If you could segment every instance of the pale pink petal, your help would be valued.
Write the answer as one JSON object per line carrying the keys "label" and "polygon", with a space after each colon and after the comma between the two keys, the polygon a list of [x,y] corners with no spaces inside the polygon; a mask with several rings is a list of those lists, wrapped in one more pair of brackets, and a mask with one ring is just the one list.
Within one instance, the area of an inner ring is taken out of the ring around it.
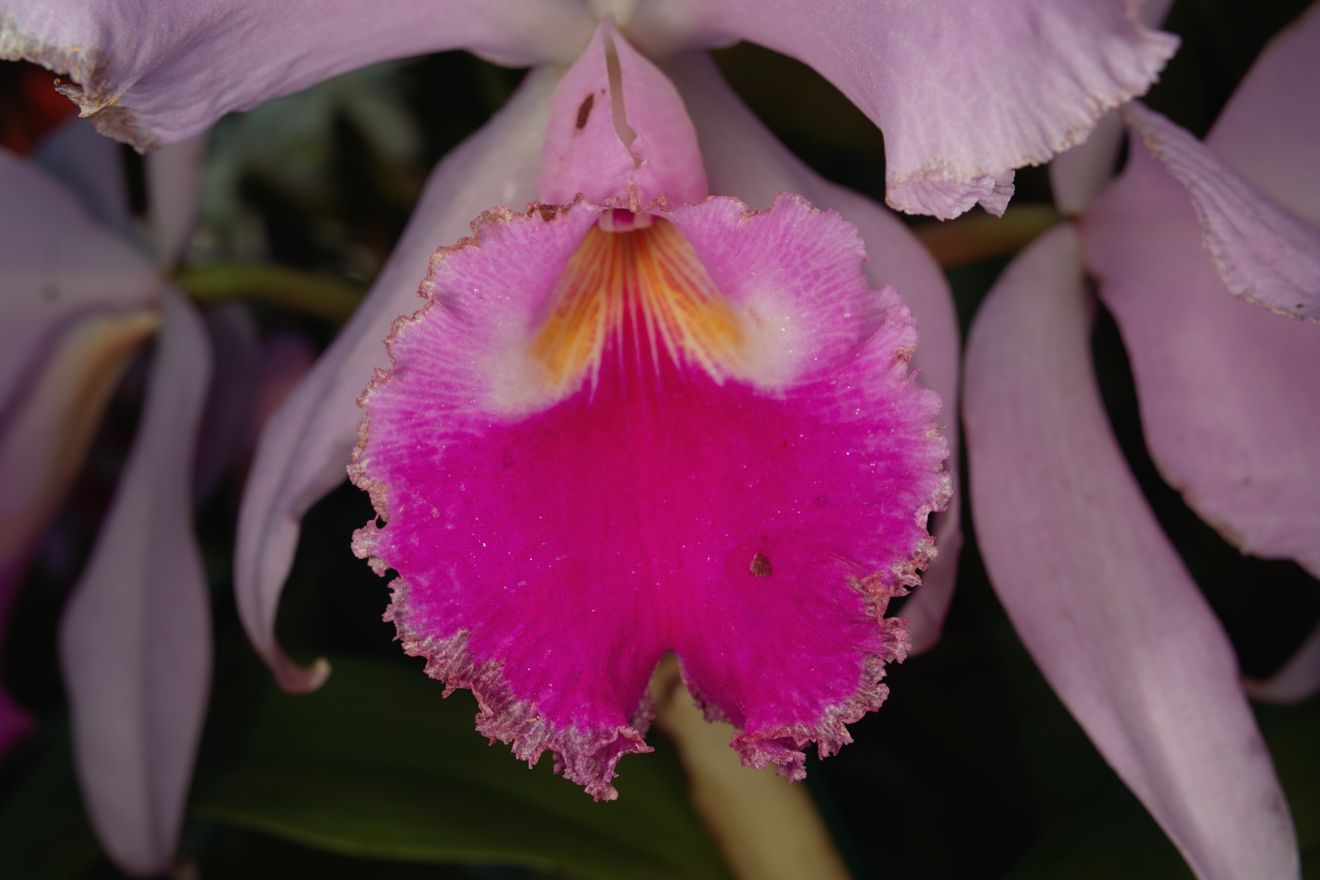
{"label": "pale pink petal", "polygon": [[156,301],[163,287],[150,262],[131,245],[94,221],[75,196],[34,165],[0,150],[0,267],[0,425],[0,542],[0,566],[15,560],[44,528],[78,470],[104,406],[136,348],[151,335],[158,323]]}
{"label": "pale pink petal", "polygon": [[917,321],[919,341],[914,361],[922,384],[934,390],[947,404],[939,422],[952,452],[948,464],[956,490],[944,512],[935,515],[933,530],[939,555],[902,611],[909,620],[913,651],[922,651],[936,642],[953,592],[962,537],[959,520],[958,471],[958,418],[953,402],[957,400],[960,339],[950,291],[939,267],[898,217],[868,199],[825,181],[784,148],[739,100],[704,54],[691,54],[675,60],[665,67],[680,91],[698,127],[704,161],[714,192],[736,196],[759,210],[769,207],[779,192],[799,192],[819,207],[835,209],[859,230],[867,248],[867,277],[874,288],[893,284]]}
{"label": "pale pink petal", "polygon": [[579,194],[597,204],[626,206],[638,211],[658,200],[675,205],[700,199],[707,194],[706,179],[693,126],[674,87],[653,64],[634,50],[607,19],[599,26],[588,47],[560,81],[553,97],[540,178],[541,199],[550,204],[568,204]]}
{"label": "pale pink petal", "polygon": [[380,373],[362,400],[367,416],[351,473],[386,522],[359,531],[354,548],[377,568],[399,571],[391,613],[408,652],[428,658],[429,674],[477,693],[480,731],[509,742],[528,761],[551,749],[562,772],[600,799],[616,796],[610,781],[621,755],[645,750],[646,684],[661,655],[674,651],[695,694],[739,729],[733,743],[749,766],[779,764],[786,775],[802,777],[803,749],[813,741],[828,755],[850,740],[845,726],[884,700],[883,663],[905,655],[906,627],[883,616],[887,600],[915,582],[931,551],[925,519],[947,499],[946,446],[930,422],[940,403],[907,375],[916,333],[893,289],[872,292],[860,268],[865,253],[857,233],[835,214],[818,212],[798,197],[783,197],[761,215],[732,198],[719,197],[664,213],[642,232],[601,233],[591,206],[486,215],[473,241],[437,252],[425,289],[435,298],[425,311],[399,321],[391,338],[392,371]]}
{"label": "pale pink petal", "polygon": [[204,568],[192,529],[193,450],[210,374],[210,351],[201,321],[182,297],[170,296],[164,304],[165,320],[152,368],[142,420],[119,487],[86,568],[61,620],[59,639],[61,666],[70,702],[75,762],[90,820],[108,854],[124,870],[138,875],[161,874],[172,864],[207,701],[212,658],[209,604]]}
{"label": "pale pink petal", "polygon": [[1245,686],[1249,695],[1258,700],[1288,704],[1300,703],[1313,697],[1320,692],[1320,625],[1318,625],[1289,661],[1270,678],[1262,680],[1248,680]]}
{"label": "pale pink petal", "polygon": [[396,0],[384,5],[341,0],[177,0],[165,3],[154,0],[0,0],[0,59],[30,60],[70,78],[68,94],[104,133],[143,149],[196,137],[227,112],[248,109],[273,98],[292,93],[338,74],[380,61],[463,47],[502,63],[519,64],[572,60],[585,42],[593,22],[585,7],[573,0]]}
{"label": "pale pink petal", "polygon": [[206,148],[206,136],[200,136],[181,142],[172,144],[153,153],[145,159],[149,225],[157,264],[167,268],[173,267],[183,255],[194,228],[201,195],[201,174]]}
{"label": "pale pink petal", "polygon": [[1320,142],[1320,113],[1316,112],[1317,92],[1320,88],[1320,9],[1314,3],[1289,27],[1279,33],[1263,51],[1222,112],[1206,140],[1211,150],[1251,183],[1313,227],[1320,227],[1320,162],[1317,158],[1317,146]]}
{"label": "pale pink petal", "polygon": [[[1124,117],[1131,131],[1149,153],[1161,161],[1171,176],[1184,186],[1199,219],[1204,243],[1226,288],[1236,296],[1283,316],[1320,321],[1320,227],[1306,222],[1250,183],[1189,133],[1137,103],[1124,109]],[[1280,126],[1288,124],[1286,118],[1277,121]]]}
{"label": "pale pink petal", "polygon": [[1286,880],[1299,875],[1297,848],[1286,804],[1244,695],[1232,646],[1150,511],[1115,442],[1097,391],[1089,348],[1093,308],[1084,290],[1080,248],[1071,228],[1060,227],[1035,243],[1012,265],[981,307],[968,342],[964,404],[973,513],[988,574],[1016,629],[1051,685],[1114,769],[1168,833],[1198,876],[1207,880]]}
{"label": "pale pink petal", "polygon": [[1011,191],[1012,169],[1049,160],[1055,153],[1082,142],[1103,112],[1145,92],[1177,45],[1174,37],[1148,30],[1137,21],[1132,0],[931,0],[879,3],[851,0],[831,4],[827,10],[811,0],[655,0],[637,5],[630,18],[620,21],[626,33],[654,57],[683,47],[716,45],[744,38],[800,59],[828,78],[884,131],[889,202],[896,209],[950,218],[980,203],[1000,214]]}
{"label": "pale pink petal", "polygon": [[[1101,118],[1085,141],[1061,153],[1050,162],[1049,173],[1055,203],[1064,214],[1074,215],[1082,212],[1105,184],[1114,176],[1125,129],[1117,111],[1110,111]],[[1139,0],[1137,10],[1140,21],[1148,27],[1155,28],[1162,24],[1172,5],[1172,0]]]}
{"label": "pale pink petal", "polygon": [[1182,492],[1188,504],[1241,550],[1263,556],[1292,558],[1320,576],[1320,459],[1314,452],[1320,431],[1320,327],[1316,323],[1286,320],[1227,294],[1202,241],[1202,231],[1185,191],[1148,152],[1140,138],[1134,138],[1126,173],[1088,211],[1082,228],[1088,263],[1100,281],[1100,295],[1118,322],[1132,362],[1147,445],[1164,478]]}
{"label": "pale pink petal", "polygon": [[247,484],[240,514],[235,565],[236,600],[248,635],[286,689],[303,690],[316,688],[329,670],[323,663],[303,671],[282,652],[273,635],[279,597],[297,545],[301,516],[320,498],[343,480],[361,416],[355,404],[365,376],[387,361],[381,344],[394,318],[417,307],[417,287],[426,274],[429,257],[439,243],[455,240],[467,232],[469,221],[491,205],[502,203],[521,205],[535,197],[541,145],[555,73],[544,71],[531,74],[519,91],[491,122],[448,156],[433,173],[406,232],[363,305],[316,366],[271,419],[262,436]]}

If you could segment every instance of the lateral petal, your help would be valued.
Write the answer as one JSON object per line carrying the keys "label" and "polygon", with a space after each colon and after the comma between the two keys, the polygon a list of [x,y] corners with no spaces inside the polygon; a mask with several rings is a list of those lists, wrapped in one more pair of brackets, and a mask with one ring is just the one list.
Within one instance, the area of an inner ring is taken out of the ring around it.
{"label": "lateral petal", "polygon": [[876,4],[859,0],[831,4],[827,12],[809,0],[706,2],[702,0],[654,0],[637,7],[622,29],[645,50],[658,57],[681,48],[717,45],[744,38],[804,61],[829,79],[885,132],[888,204],[898,210],[951,218],[980,203],[993,213],[1002,213],[1011,192],[1013,168],[1048,161],[1054,154],[1083,141],[1102,113],[1145,92],[1178,44],[1174,36],[1146,29],[1137,19],[1132,0],[997,0],[968,4],[955,0]]}
{"label": "lateral petal", "polygon": [[1320,162],[1316,158],[1315,144],[1320,143],[1320,114],[1314,112],[1316,95],[1320,85],[1320,8],[1313,4],[1266,46],[1219,116],[1206,141],[1208,147],[1248,181],[1314,228],[1320,226]]}
{"label": "lateral petal", "polygon": [[1320,492],[1320,460],[1314,455],[1314,438],[1320,435],[1320,387],[1312,380],[1320,371],[1320,325],[1283,319],[1228,294],[1202,241],[1203,233],[1186,192],[1136,138],[1124,174],[1089,210],[1081,227],[1088,265],[1099,279],[1099,294],[1117,321],[1131,358],[1147,445],[1164,478],[1182,492],[1188,504],[1240,549],[1268,558],[1292,558],[1320,576]]}
{"label": "lateral petal", "polygon": [[208,697],[212,658],[209,598],[203,565],[192,529],[194,446],[210,375],[210,350],[200,319],[182,297],[170,296],[164,304],[165,320],[153,364],[142,421],[119,488],[85,570],[61,620],[59,638],[61,665],[70,701],[75,761],[89,817],[110,857],[127,872],[144,875],[162,873],[171,868]]}
{"label": "lateral petal", "polygon": [[287,690],[315,690],[329,671],[324,662],[303,671],[286,656],[275,640],[274,628],[280,595],[297,545],[301,515],[322,496],[343,481],[361,417],[355,403],[364,377],[386,360],[381,344],[396,316],[415,309],[417,285],[425,277],[429,257],[439,242],[458,240],[467,230],[469,221],[491,205],[502,203],[523,204],[535,196],[541,143],[556,75],[549,70],[531,73],[518,92],[484,128],[449,154],[433,173],[404,235],[366,300],[328,350],[270,420],[259,443],[240,510],[235,566],[235,592],[240,614],[251,641]]}
{"label": "lateral petal", "polygon": [[1203,240],[1225,287],[1231,294],[1283,316],[1320,322],[1320,227],[1306,222],[1242,177],[1202,142],[1161,116],[1135,103],[1123,110],[1124,119],[1149,154],[1159,160],[1174,179],[1184,186],[1200,222]]}
{"label": "lateral petal", "polygon": [[1019,635],[1053,688],[1117,773],[1152,813],[1200,878],[1293,878],[1299,875],[1298,855],[1288,810],[1241,686],[1234,650],[1144,501],[1117,447],[1100,400],[1089,355],[1092,308],[1084,292],[1080,245],[1070,227],[1059,227],[1029,247],[1000,280],[978,312],[968,347],[964,407],[971,474],[971,502],[987,572]]}
{"label": "lateral petal", "polygon": [[501,63],[520,65],[572,60],[586,40],[594,22],[581,3],[567,0],[399,0],[382,7],[345,0],[237,0],[160,3],[153,0],[50,0],[40,3],[0,0],[0,59],[34,61],[72,79],[66,92],[102,132],[143,150],[196,137],[227,112],[248,109],[273,98],[292,93],[338,74],[380,61],[463,47]]}

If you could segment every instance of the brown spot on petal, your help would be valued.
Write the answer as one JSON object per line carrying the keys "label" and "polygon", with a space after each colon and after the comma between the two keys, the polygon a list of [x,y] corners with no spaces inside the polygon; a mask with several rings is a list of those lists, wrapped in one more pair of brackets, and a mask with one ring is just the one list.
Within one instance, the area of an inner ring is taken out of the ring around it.
{"label": "brown spot on petal", "polygon": [[579,130],[584,129],[587,123],[594,104],[594,94],[588,94],[579,107],[577,113],[575,127]]}
{"label": "brown spot on petal", "polygon": [[772,573],[772,569],[770,561],[767,556],[761,553],[755,553],[752,558],[749,568],[752,575],[756,577],[769,577]]}
{"label": "brown spot on petal", "polygon": [[550,222],[556,219],[561,212],[561,206],[544,204],[539,204],[533,207],[544,222]]}

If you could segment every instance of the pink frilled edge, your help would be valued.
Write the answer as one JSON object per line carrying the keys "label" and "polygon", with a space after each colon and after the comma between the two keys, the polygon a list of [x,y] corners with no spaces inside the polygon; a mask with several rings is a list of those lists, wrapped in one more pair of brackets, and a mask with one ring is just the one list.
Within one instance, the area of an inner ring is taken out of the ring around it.
{"label": "pink frilled edge", "polygon": [[750,342],[739,369],[722,373],[667,352],[645,333],[619,336],[581,384],[551,392],[535,381],[524,352],[552,309],[566,265],[603,211],[590,203],[487,212],[473,225],[474,236],[436,252],[421,291],[427,306],[396,323],[389,340],[392,369],[379,372],[360,402],[366,413],[349,475],[371,495],[379,518],[357,532],[354,547],[380,573],[396,570],[391,618],[408,653],[426,658],[428,674],[478,697],[478,729],[532,763],[550,749],[561,772],[599,799],[613,799],[615,765],[624,754],[646,751],[647,683],[660,657],[673,651],[710,716],[728,719],[738,730],[732,744],[747,764],[801,778],[808,743],[827,756],[850,740],[846,727],[885,699],[884,665],[907,653],[906,625],[884,616],[889,599],[905,593],[934,555],[925,520],[950,497],[945,441],[933,424],[940,402],[908,374],[917,336],[909,313],[892,289],[869,289],[860,237],[844,220],[787,195],[759,214],[734,198],[716,197],[660,213],[690,247],[688,283],[722,295]]}

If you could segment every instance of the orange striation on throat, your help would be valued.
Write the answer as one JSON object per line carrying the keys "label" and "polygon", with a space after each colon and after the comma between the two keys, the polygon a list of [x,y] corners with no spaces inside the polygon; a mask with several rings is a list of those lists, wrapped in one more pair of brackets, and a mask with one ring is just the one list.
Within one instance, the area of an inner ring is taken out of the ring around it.
{"label": "orange striation on throat", "polygon": [[720,292],[686,238],[672,222],[653,217],[647,226],[612,232],[593,225],[569,261],[553,295],[551,309],[531,341],[530,355],[543,366],[546,389],[560,395],[574,392],[586,378],[595,386],[606,352],[649,359],[658,373],[664,357],[678,365],[702,369],[716,382],[745,373],[749,342],[745,319]]}

